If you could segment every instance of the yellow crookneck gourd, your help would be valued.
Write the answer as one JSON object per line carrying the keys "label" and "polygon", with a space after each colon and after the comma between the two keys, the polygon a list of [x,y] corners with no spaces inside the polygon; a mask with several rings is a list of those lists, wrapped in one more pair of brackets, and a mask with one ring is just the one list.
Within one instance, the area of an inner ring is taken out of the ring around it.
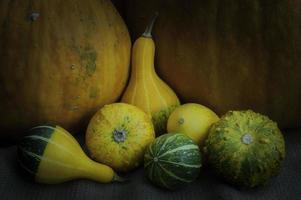
{"label": "yellow crookneck gourd", "polygon": [[91,160],[91,159],[86,156],[79,144],[71,134],[61,127],[57,126],[43,125],[45,126],[38,126],[33,128],[28,132],[31,134],[23,138],[18,146],[18,161],[22,169],[28,174],[37,182],[49,184],[61,183],[67,181],[81,178],[90,179],[98,182],[105,183],[116,181],[122,181],[109,166],[104,165]]}
{"label": "yellow crookneck gourd", "polygon": [[156,14],[149,25],[146,29],[142,36],[135,41],[132,51],[132,66],[131,77],[127,88],[123,96],[121,101],[130,104],[135,105],[143,110],[147,113],[151,115],[152,119],[155,129],[156,135],[160,135],[166,132],[166,126],[168,118],[171,113],[180,103],[178,98],[173,90],[163,81],[158,76],[155,71],[154,63],[155,51],[155,44],[152,38],[151,34],[153,26],[158,14]]}

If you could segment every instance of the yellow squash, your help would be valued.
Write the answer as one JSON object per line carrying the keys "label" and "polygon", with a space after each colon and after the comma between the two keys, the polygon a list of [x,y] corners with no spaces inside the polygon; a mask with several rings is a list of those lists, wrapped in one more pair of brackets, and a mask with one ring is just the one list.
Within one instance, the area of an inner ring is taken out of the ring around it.
{"label": "yellow squash", "polygon": [[155,138],[154,129],[150,117],[140,109],[133,105],[122,103],[116,103],[107,105],[98,111],[91,120],[88,127],[86,135],[86,144],[91,155],[91,157],[99,162],[106,164],[119,171],[128,171],[138,166],[142,162],[145,149]]}
{"label": "yellow squash", "polygon": [[113,181],[121,181],[122,179],[118,177],[110,167],[93,161],[87,157],[76,140],[73,137],[73,136],[64,129],[58,126],[52,126],[47,125],[43,126],[37,126],[30,130],[30,135],[23,138],[18,147],[18,161],[23,170],[32,176],[36,182],[51,184],[59,183],[75,179],[82,178],[90,179],[98,182],[105,183]]}
{"label": "yellow squash", "polygon": [[220,119],[211,109],[200,104],[192,103],[188,103],[180,106],[175,109],[171,114],[168,120],[167,125],[167,132],[176,132],[185,134],[195,141],[198,145],[203,146],[204,143],[208,135],[210,129],[212,125]]}
{"label": "yellow squash", "polygon": [[157,136],[166,132],[166,126],[167,120],[170,114],[180,103],[178,98],[172,89],[163,81],[159,77],[156,73],[154,65],[155,48],[155,44],[152,38],[151,32],[154,23],[156,19],[157,15],[155,15],[151,22],[141,37],[136,40],[133,47],[132,54],[132,68],[130,81],[128,86],[122,98],[122,102],[130,103],[139,107],[152,116],[152,120],[154,124]]}

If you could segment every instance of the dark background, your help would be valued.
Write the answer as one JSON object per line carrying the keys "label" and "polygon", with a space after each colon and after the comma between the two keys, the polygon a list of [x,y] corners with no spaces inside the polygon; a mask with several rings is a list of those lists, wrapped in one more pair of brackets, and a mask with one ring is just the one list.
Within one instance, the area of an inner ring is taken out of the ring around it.
{"label": "dark background", "polygon": [[[233,199],[280,200],[284,199],[291,200],[297,200],[301,198],[301,130],[300,129],[283,130],[286,143],[286,157],[284,161],[282,170],[278,176],[271,179],[267,185],[249,190],[243,190],[226,183],[211,173],[209,169],[203,168],[199,177],[195,182],[175,191],[170,191],[158,188],[154,186],[147,180],[142,167],[125,175],[129,180],[128,182],[120,183],[102,184],[87,180],[78,180],[56,185],[47,185],[35,183],[29,180],[21,174],[16,160],[16,146],[4,147],[0,148],[0,200],[11,199],[104,199],[129,199],[133,200],[138,199],[175,199],[223,199],[228,200]],[[116,5],[122,16],[124,16],[122,11],[124,4],[122,0],[112,0]],[[83,145],[83,135],[78,135],[77,138]]]}

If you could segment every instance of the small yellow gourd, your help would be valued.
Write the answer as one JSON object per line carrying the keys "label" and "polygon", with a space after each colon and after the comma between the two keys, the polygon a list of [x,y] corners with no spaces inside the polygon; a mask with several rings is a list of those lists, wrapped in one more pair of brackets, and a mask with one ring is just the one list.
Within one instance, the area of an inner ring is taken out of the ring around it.
{"label": "small yellow gourd", "polygon": [[212,124],[216,123],[219,119],[218,115],[216,114],[209,108],[200,104],[192,103],[186,103],[176,108],[171,114],[168,120],[167,125],[167,132],[176,132],[185,134],[188,136],[201,147],[202,147],[207,137]]}
{"label": "small yellow gourd", "polygon": [[71,180],[81,178],[90,179],[98,182],[105,183],[116,181],[121,181],[121,180],[110,167],[96,162],[87,157],[76,140],[75,140],[71,134],[61,127],[57,126],[44,125],[35,127],[30,130],[30,135],[23,138],[18,146],[18,161],[22,169],[28,174],[37,182],[51,184],[60,183]]}
{"label": "small yellow gourd", "polygon": [[170,114],[180,103],[178,98],[174,91],[163,81],[159,77],[156,73],[154,65],[155,48],[155,44],[152,38],[151,32],[155,21],[158,15],[156,14],[149,25],[146,29],[142,36],[137,39],[134,44],[132,51],[132,66],[131,77],[127,88],[123,96],[121,101],[127,103],[135,105],[143,110],[152,116],[152,120],[155,128],[156,135],[162,134],[166,132],[166,128],[167,120]]}
{"label": "small yellow gourd", "polygon": [[103,106],[93,117],[89,123],[86,134],[86,145],[92,158],[97,161],[105,164],[117,171],[127,172],[137,167],[142,163],[145,150],[149,144],[153,142],[155,138],[154,128],[150,117],[138,107],[124,103],[114,103]]}

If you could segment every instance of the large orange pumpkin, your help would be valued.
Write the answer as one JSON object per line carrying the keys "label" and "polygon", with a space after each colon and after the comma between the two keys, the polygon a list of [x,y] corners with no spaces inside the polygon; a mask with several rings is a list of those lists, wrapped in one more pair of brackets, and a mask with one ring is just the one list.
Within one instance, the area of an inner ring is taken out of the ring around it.
{"label": "large orange pumpkin", "polygon": [[196,102],[206,105],[221,114],[233,109],[252,109],[267,115],[279,123],[281,127],[293,127],[301,125],[301,13],[301,1],[263,1],[255,0],[245,1],[207,0],[203,1],[195,0],[188,1],[178,0],[155,0],[149,1],[127,0],[125,17],[130,31],[134,39],[139,37],[150,18],[156,11],[160,12],[153,34],[157,47],[157,71],[161,76],[176,92],[181,97],[183,102]]}
{"label": "large orange pumpkin", "polygon": [[8,1],[0,1],[0,122],[1,138],[15,138],[23,134],[26,129],[39,124],[48,122],[58,124],[71,131],[75,131],[86,126],[89,118],[103,105],[117,100],[121,94],[126,84],[129,72],[129,64],[131,43],[127,28],[119,15],[109,0],[40,0],[34,1],[26,0]]}

